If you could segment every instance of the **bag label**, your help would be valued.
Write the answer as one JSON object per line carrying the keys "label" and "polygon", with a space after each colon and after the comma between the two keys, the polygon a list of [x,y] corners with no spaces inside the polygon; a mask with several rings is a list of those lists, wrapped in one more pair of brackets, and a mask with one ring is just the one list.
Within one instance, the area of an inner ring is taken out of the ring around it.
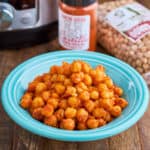
{"label": "bag label", "polygon": [[109,24],[123,35],[129,39],[133,42],[135,42],[140,39],[144,37],[146,35],[150,33],[150,10],[147,8],[146,8],[140,4],[136,2],[133,2],[135,3],[125,5],[125,6],[120,7],[114,10],[107,14],[106,18],[105,18],[106,20]]}
{"label": "bag label", "polygon": [[87,50],[89,49],[90,37],[90,17],[89,15],[79,16],[70,15],[65,13],[61,10],[59,8],[59,41],[60,43],[64,48],[78,50]]}

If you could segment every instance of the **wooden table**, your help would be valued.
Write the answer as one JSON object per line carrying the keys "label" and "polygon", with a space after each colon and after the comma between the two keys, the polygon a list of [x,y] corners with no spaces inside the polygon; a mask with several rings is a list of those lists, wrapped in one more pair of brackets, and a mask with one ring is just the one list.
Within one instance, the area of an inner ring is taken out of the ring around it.
{"label": "wooden table", "polygon": [[[7,116],[2,107],[0,103],[0,150],[150,150],[150,106],[147,111],[140,121],[137,123],[132,127],[126,131],[116,136],[107,139],[95,141],[93,142],[82,142],[84,143],[76,142],[62,142],[48,139],[40,137],[28,132],[17,125]],[[28,48],[17,49],[11,50],[6,49],[0,51],[0,88],[5,78],[9,73],[12,69],[25,60],[30,58],[39,54],[45,53],[52,50],[59,49],[59,48],[57,40],[56,38],[48,43]],[[145,1],[145,4],[150,5],[149,0],[143,0],[143,4]],[[99,47],[98,46],[97,50],[102,51],[103,49]]]}

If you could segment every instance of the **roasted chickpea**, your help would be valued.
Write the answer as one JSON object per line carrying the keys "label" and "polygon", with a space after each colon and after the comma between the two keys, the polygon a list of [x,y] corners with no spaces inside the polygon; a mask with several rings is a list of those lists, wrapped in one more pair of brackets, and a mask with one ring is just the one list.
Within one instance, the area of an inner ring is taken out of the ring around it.
{"label": "roasted chickpea", "polygon": [[75,127],[75,121],[73,119],[67,118],[69,119],[63,119],[60,124],[60,128],[62,128],[68,130],[73,130]]}
{"label": "roasted chickpea", "polygon": [[56,116],[58,121],[62,120],[64,117],[64,109],[59,109],[55,112],[55,116]]}
{"label": "roasted chickpea", "polygon": [[32,112],[32,117],[38,120],[42,120],[43,118],[42,112],[42,108],[40,106],[39,108],[35,108]]}
{"label": "roasted chickpea", "polygon": [[90,65],[86,63],[83,62],[82,65],[82,71],[85,73],[89,73],[91,69]]}
{"label": "roasted chickpea", "polygon": [[32,81],[34,82],[29,83],[28,88],[29,93],[30,92],[34,92],[38,82],[36,81]]}
{"label": "roasted chickpea", "polygon": [[74,118],[76,116],[77,110],[74,108],[68,107],[65,111],[65,117],[68,118]]}
{"label": "roasted chickpea", "polygon": [[122,110],[120,106],[116,105],[117,106],[113,106],[110,111],[111,115],[115,117],[117,117],[121,115],[121,110]]}
{"label": "roasted chickpea", "polygon": [[58,104],[59,100],[56,98],[49,98],[47,101],[47,103],[52,105],[54,108],[55,110],[58,106]]}
{"label": "roasted chickpea", "polygon": [[77,91],[75,87],[71,86],[67,86],[65,93],[65,96],[77,96],[77,92],[76,94]]}
{"label": "roasted chickpea", "polygon": [[43,116],[48,117],[49,117],[53,114],[54,110],[54,107],[52,105],[48,104],[43,107],[41,112]]}
{"label": "roasted chickpea", "polygon": [[50,70],[50,74],[57,74],[58,66],[55,65],[51,67]]}
{"label": "roasted chickpea", "polygon": [[111,115],[108,111],[105,118],[105,120],[108,122],[110,122],[112,119]]}
{"label": "roasted chickpea", "polygon": [[57,127],[57,117],[54,115],[52,115],[48,117],[45,117],[44,122],[46,124],[50,126]]}
{"label": "roasted chickpea", "polygon": [[121,108],[125,108],[128,104],[128,103],[125,99],[121,98],[116,98],[115,100],[115,104],[120,106]]}
{"label": "roasted chickpea", "polygon": [[108,88],[106,84],[102,83],[101,83],[97,85],[97,88],[99,92],[106,91],[108,91]]}
{"label": "roasted chickpea", "polygon": [[47,86],[42,82],[38,82],[40,83],[37,83],[35,90],[36,93],[40,93],[46,90],[47,88]]}
{"label": "roasted chickpea", "polygon": [[87,129],[87,127],[85,123],[79,122],[77,125],[77,129],[79,130],[83,130]]}
{"label": "roasted chickpea", "polygon": [[49,81],[50,81],[51,76],[49,76],[51,75],[47,73],[42,76],[42,81],[46,82]]}
{"label": "roasted chickpea", "polygon": [[106,118],[107,112],[102,108],[95,108],[92,113],[94,117],[95,116],[97,118]]}
{"label": "roasted chickpea", "polygon": [[86,101],[90,99],[90,95],[88,91],[82,91],[84,92],[80,93],[79,98],[84,101]]}
{"label": "roasted chickpea", "polygon": [[59,95],[55,92],[52,91],[51,96],[53,98],[54,98],[58,99],[59,97]]}
{"label": "roasted chickpea", "polygon": [[100,94],[101,97],[104,98],[108,99],[113,97],[114,95],[113,91],[101,91]]}
{"label": "roasted chickpea", "polygon": [[67,107],[67,100],[63,99],[61,100],[60,101],[58,105],[59,108],[66,109]]}
{"label": "roasted chickpea", "polygon": [[58,83],[55,85],[55,89],[58,94],[63,94],[65,91],[65,86],[62,84]]}
{"label": "roasted chickpea", "polygon": [[78,61],[74,61],[71,65],[71,72],[74,73],[81,72],[82,66],[82,64]]}
{"label": "roasted chickpea", "polygon": [[64,71],[64,75],[69,76],[71,73],[71,65],[69,63],[65,62],[64,61],[62,66]]}
{"label": "roasted chickpea", "polygon": [[64,80],[64,85],[67,86],[72,86],[72,83],[71,79],[67,78]]}
{"label": "roasted chickpea", "polygon": [[60,74],[58,75],[57,76],[57,82],[64,82],[64,81],[66,78],[64,75]]}
{"label": "roasted chickpea", "polygon": [[92,83],[92,79],[90,75],[86,74],[84,76],[83,82],[88,86],[90,86]]}
{"label": "roasted chickpea", "polygon": [[84,77],[84,75],[81,71],[80,73],[73,73],[71,76],[71,78],[72,82],[76,84],[82,81]]}
{"label": "roasted chickpea", "polygon": [[107,77],[105,77],[104,82],[107,86],[109,88],[113,88],[113,82],[111,78]]}
{"label": "roasted chickpea", "polygon": [[81,82],[77,84],[76,87],[78,93],[80,93],[84,91],[87,91],[88,89],[88,87],[82,82]]}
{"label": "roasted chickpea", "polygon": [[101,107],[109,111],[109,109],[110,111],[113,106],[115,104],[113,103],[114,101],[110,99],[101,99],[99,103],[100,103],[100,107]]}
{"label": "roasted chickpea", "polygon": [[32,99],[30,98],[24,98],[24,96],[21,100],[20,104],[22,108],[27,109],[29,108],[32,103]]}
{"label": "roasted chickpea", "polygon": [[87,122],[87,127],[91,129],[97,128],[99,125],[99,121],[96,119],[88,119]]}
{"label": "roasted chickpea", "polygon": [[45,102],[47,102],[47,101],[50,97],[50,92],[48,91],[43,91],[42,93],[42,97]]}
{"label": "roasted chickpea", "polygon": [[87,100],[89,101],[85,101],[84,105],[87,111],[90,113],[92,112],[95,106],[93,101],[91,100]]}
{"label": "roasted chickpea", "polygon": [[99,120],[98,118],[99,124],[98,126],[103,126],[107,123],[106,122],[104,119],[100,118]]}
{"label": "roasted chickpea", "polygon": [[114,93],[118,95],[118,96],[122,96],[123,92],[123,90],[119,87],[115,86],[114,89]]}
{"label": "roasted chickpea", "polygon": [[85,122],[88,118],[88,112],[83,108],[81,108],[77,110],[77,112],[76,117],[79,122]]}
{"label": "roasted chickpea", "polygon": [[90,94],[90,98],[94,100],[97,100],[99,97],[99,92],[95,90],[93,90]]}
{"label": "roasted chickpea", "polygon": [[32,102],[31,106],[34,108],[40,107],[44,106],[44,102],[42,98],[40,97],[35,97]]}
{"label": "roasted chickpea", "polygon": [[80,104],[80,100],[76,97],[69,97],[68,101],[67,102],[70,107],[72,107],[77,108]]}

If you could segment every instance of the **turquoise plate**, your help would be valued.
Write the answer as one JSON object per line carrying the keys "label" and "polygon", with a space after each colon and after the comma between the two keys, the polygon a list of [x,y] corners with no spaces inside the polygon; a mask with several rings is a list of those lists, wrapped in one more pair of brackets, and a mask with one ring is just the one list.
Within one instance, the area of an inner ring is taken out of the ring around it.
{"label": "turquoise plate", "polygon": [[[149,100],[149,95],[148,88],[143,78],[139,74],[138,72],[128,65],[121,61],[112,57],[102,54],[94,52],[78,51],[59,51],[57,52],[52,52],[45,54],[40,55],[28,60],[21,64],[12,71],[8,76],[3,84],[1,93],[2,103],[3,106],[8,115],[19,125],[23,128],[35,134],[52,139],[55,139],[65,141],[90,141],[107,138],[113,136],[122,132],[126,130],[137,122],[143,115],[147,108]],[[35,76],[42,74],[49,71],[50,66],[55,65],[60,65],[64,61],[71,62],[77,59],[84,60],[90,64],[94,67],[100,64],[104,65],[108,74],[118,86],[122,87],[124,91],[124,99],[125,97],[129,103],[128,107],[124,109],[122,115],[108,124],[100,128],[82,131],[69,131],[50,127],[32,118],[28,112],[23,109],[19,106],[20,100],[21,97],[27,88],[29,82],[33,80]]]}

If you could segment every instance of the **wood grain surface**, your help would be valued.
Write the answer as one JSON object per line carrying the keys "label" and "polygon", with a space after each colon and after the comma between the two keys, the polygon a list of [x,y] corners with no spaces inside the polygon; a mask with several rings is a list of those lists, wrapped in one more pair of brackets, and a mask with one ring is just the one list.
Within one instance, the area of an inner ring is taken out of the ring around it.
{"label": "wood grain surface", "polygon": [[[63,142],[47,139],[33,134],[23,129],[14,123],[8,116],[4,111],[0,103],[0,150],[150,150],[150,106],[142,118],[134,126],[122,133],[116,136],[107,139],[90,142]],[[15,49],[11,49],[0,50],[0,88],[4,80],[11,70],[22,62],[34,56],[58,49],[59,49],[57,38],[48,43],[27,48]],[[141,2],[150,7],[150,0],[141,0]],[[106,52],[100,46],[97,47],[98,51]]]}

